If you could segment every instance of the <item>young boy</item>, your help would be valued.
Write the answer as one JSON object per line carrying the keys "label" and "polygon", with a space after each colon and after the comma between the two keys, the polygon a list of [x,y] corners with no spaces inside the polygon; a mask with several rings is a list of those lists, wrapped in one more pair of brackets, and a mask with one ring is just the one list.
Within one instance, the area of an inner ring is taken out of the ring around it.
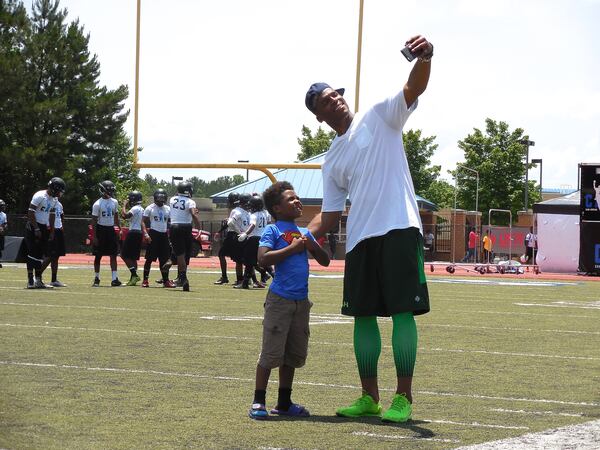
{"label": "young boy", "polygon": [[[129,286],[134,286],[141,280],[137,273],[138,259],[139,261],[141,251],[143,236],[148,236],[145,225],[143,221],[144,208],[141,206],[142,202],[142,194],[138,191],[131,191],[128,195],[128,199],[122,207],[121,216],[124,219],[130,219],[130,224],[129,229],[121,250],[121,257],[125,263],[130,272],[130,278],[126,285]],[[129,211],[126,210],[129,206]]]}
{"label": "young boy", "polygon": [[146,251],[142,287],[149,288],[149,283],[148,279],[152,263],[158,258],[164,288],[174,288],[175,284],[169,279],[169,275],[171,248],[167,232],[170,221],[170,207],[165,204],[167,201],[167,194],[164,189],[160,188],[153,193],[154,203],[148,206],[144,211],[144,222],[146,227],[149,231],[148,239],[148,245]]}
{"label": "young boy", "polygon": [[266,297],[264,314],[262,347],[256,370],[254,401],[249,411],[249,417],[253,419],[265,419],[269,417],[266,407],[266,389],[272,368],[279,367],[279,389],[277,406],[271,410],[271,414],[309,417],[309,411],[301,405],[293,403],[291,399],[292,383],[294,377],[295,369],[304,366],[307,354],[309,332],[309,314],[312,303],[308,298],[308,280],[309,270],[307,250],[311,253],[318,263],[324,266],[329,265],[329,257],[306,228],[299,228],[294,221],[301,216],[303,205],[289,182],[276,182],[263,193],[265,205],[276,222],[267,226],[259,242],[258,257],[259,264],[264,267],[274,264],[276,268],[276,276],[270,287]]}

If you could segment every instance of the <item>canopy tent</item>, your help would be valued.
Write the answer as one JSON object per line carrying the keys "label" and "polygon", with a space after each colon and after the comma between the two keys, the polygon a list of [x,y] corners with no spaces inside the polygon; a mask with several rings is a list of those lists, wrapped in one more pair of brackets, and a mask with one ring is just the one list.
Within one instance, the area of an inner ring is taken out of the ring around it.
{"label": "canopy tent", "polygon": [[580,192],[576,191],[570,194],[534,204],[533,211],[537,219],[538,252],[537,257],[537,262],[542,272],[577,272],[579,260],[580,234]]}

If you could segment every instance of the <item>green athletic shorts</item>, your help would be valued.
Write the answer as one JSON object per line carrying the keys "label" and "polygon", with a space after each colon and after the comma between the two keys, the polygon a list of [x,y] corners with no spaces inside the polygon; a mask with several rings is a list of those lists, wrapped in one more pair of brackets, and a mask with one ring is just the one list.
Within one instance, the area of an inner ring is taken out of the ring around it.
{"label": "green athletic shorts", "polygon": [[415,315],[426,314],[430,309],[428,292],[424,270],[423,238],[418,228],[392,230],[384,235],[366,239],[358,243],[346,256],[345,265],[342,314],[350,316],[390,316],[397,313],[411,312]]}

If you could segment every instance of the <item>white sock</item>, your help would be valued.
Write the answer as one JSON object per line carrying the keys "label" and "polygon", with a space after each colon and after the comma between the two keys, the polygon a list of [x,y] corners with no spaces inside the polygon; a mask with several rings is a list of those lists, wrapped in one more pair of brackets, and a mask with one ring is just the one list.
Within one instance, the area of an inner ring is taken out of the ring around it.
{"label": "white sock", "polygon": [[112,271],[112,279],[113,281],[117,279],[118,277],[117,271]]}
{"label": "white sock", "polygon": [[95,272],[95,277],[99,279],[100,275],[100,273],[99,272]]}

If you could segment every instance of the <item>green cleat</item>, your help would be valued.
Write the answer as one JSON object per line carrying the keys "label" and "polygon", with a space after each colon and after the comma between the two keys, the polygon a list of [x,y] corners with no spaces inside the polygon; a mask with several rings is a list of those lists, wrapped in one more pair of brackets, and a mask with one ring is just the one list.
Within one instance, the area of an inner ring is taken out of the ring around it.
{"label": "green cleat", "polygon": [[384,413],[382,417],[382,421],[386,422],[390,422],[401,423],[408,421],[411,417],[412,412],[412,408],[411,404],[408,400],[404,394],[395,394],[392,403],[391,407]]}
{"label": "green cleat", "polygon": [[350,406],[337,409],[336,416],[347,417],[381,416],[382,408],[380,403],[375,403],[374,399],[369,394],[364,394],[359,398]]}
{"label": "green cleat", "polygon": [[126,286],[133,286],[137,285],[137,283],[141,280],[139,276],[132,276],[128,282],[127,281]]}

